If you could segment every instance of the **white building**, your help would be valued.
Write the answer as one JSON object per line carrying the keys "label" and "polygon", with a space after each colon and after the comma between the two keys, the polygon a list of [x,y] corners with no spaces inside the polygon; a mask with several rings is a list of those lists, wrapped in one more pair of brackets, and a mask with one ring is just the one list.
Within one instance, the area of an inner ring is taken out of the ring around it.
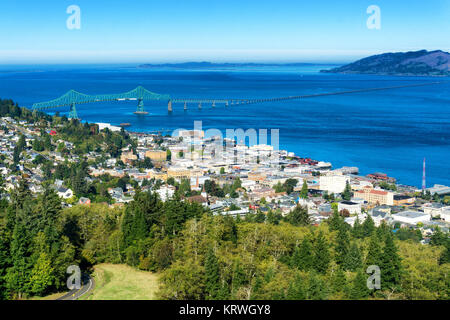
{"label": "white building", "polygon": [[416,211],[403,211],[396,214],[393,214],[392,217],[395,221],[412,225],[416,225],[417,223],[422,222],[423,223],[431,220],[431,218],[430,214],[428,214]]}
{"label": "white building", "polygon": [[350,181],[350,177],[343,175],[327,175],[323,176],[320,176],[319,182],[320,184],[319,188],[323,191],[326,191],[330,193],[341,193],[345,190],[346,183]]}
{"label": "white building", "polygon": [[350,201],[342,201],[338,203],[338,209],[339,213],[340,211],[345,209],[345,210],[349,211],[350,214],[360,214],[361,212],[361,203],[354,202]]}
{"label": "white building", "polygon": [[172,186],[168,185],[166,186],[161,186],[160,189],[156,190],[156,192],[159,196],[162,201],[164,202],[171,198],[174,194],[175,192],[175,188]]}

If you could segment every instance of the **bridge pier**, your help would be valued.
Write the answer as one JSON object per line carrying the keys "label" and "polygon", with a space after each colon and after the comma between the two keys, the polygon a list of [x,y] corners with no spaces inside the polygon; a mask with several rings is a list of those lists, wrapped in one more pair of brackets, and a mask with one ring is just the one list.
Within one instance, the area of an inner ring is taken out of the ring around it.
{"label": "bridge pier", "polygon": [[172,112],[173,111],[172,106],[172,102],[170,99],[168,102],[168,112]]}
{"label": "bridge pier", "polygon": [[229,105],[228,101],[225,102],[225,107],[228,107]]}
{"label": "bridge pier", "polygon": [[214,109],[215,105],[215,101],[213,101],[212,106]]}
{"label": "bridge pier", "polygon": [[199,102],[198,107],[199,110],[203,109],[202,108],[201,102]]}
{"label": "bridge pier", "polygon": [[187,103],[185,100],[184,105],[184,110],[187,110]]}
{"label": "bridge pier", "polygon": [[76,119],[78,119],[75,103],[72,103],[70,107],[69,116],[69,118]]}
{"label": "bridge pier", "polygon": [[147,114],[149,113],[145,111],[144,107],[143,98],[138,98],[138,104],[136,112],[133,113],[136,114]]}

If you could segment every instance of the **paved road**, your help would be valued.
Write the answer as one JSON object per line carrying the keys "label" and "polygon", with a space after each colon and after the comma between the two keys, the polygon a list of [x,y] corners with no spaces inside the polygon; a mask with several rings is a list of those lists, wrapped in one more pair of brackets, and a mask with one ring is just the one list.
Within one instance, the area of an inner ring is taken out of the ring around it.
{"label": "paved road", "polygon": [[74,289],[69,292],[66,294],[56,299],[57,300],[77,300],[77,299],[93,290],[95,283],[93,279],[87,274],[83,274],[82,279],[82,285],[80,289]]}

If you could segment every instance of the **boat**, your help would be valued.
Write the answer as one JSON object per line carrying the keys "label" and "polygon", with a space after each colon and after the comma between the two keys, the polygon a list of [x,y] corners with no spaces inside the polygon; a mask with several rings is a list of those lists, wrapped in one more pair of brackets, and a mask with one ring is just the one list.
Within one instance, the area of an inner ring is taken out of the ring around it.
{"label": "boat", "polygon": [[132,113],[135,113],[133,114],[142,115],[146,115],[149,113],[145,111],[137,111]]}
{"label": "boat", "polygon": [[122,123],[121,122],[120,127],[127,127],[132,125],[129,123]]}

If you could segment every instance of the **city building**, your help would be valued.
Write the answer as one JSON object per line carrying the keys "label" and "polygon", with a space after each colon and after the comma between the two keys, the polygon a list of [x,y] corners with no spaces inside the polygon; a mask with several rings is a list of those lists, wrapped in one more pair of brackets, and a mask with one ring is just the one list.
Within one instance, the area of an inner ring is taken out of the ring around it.
{"label": "city building", "polygon": [[362,189],[354,192],[354,196],[358,198],[362,198],[370,204],[384,205],[393,205],[394,203],[394,194],[391,192],[383,190],[377,189],[375,189],[369,186],[367,186]]}

